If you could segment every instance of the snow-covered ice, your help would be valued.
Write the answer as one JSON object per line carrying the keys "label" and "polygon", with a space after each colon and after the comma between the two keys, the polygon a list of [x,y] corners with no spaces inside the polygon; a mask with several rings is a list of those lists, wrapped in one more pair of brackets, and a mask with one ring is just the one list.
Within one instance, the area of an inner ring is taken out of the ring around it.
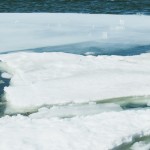
{"label": "snow-covered ice", "polygon": [[[131,142],[137,136],[141,137],[146,135],[150,135],[150,109],[122,110],[119,105],[110,103],[102,104],[97,105],[95,101],[103,101],[110,98],[133,96],[147,96],[143,103],[149,105],[150,85],[150,54],[148,53],[135,56],[90,56],[95,52],[91,51],[87,51],[84,56],[64,53],[48,52],[41,53],[27,52],[19,52],[4,54],[0,54],[0,70],[4,73],[0,74],[2,78],[11,78],[10,85],[4,88],[4,97],[7,102],[5,113],[8,114],[29,112],[33,112],[28,116],[16,115],[18,116],[5,116],[0,119],[0,150],[89,150],[107,150],[120,145],[125,142]],[[108,50],[107,47],[112,48],[113,51],[122,48],[129,48],[141,46],[149,47],[150,41],[150,21],[149,16],[137,15],[106,15],[84,14],[51,14],[47,13],[37,14],[8,14],[4,13],[0,15],[0,53],[12,51],[44,47],[61,46],[72,44],[78,44],[79,47],[83,43],[101,47]],[[142,141],[134,144],[131,148],[136,149],[140,147],[145,149],[150,147]]]}
{"label": "snow-covered ice", "polygon": [[133,137],[138,135],[142,136],[150,134],[150,110],[141,110],[137,111],[131,110],[130,111],[114,112],[110,112],[104,113],[97,115],[82,117],[76,117],[69,119],[63,119],[53,118],[49,119],[44,115],[39,119],[34,119],[34,118],[19,116],[21,115],[11,117],[7,116],[0,119],[0,134],[1,132],[0,141],[0,146],[1,150],[27,150],[25,149],[32,150],[63,150],[61,149],[68,150],[107,150],[119,145],[124,142],[131,142]]}
{"label": "snow-covered ice", "polygon": [[6,70],[12,74],[11,82],[9,87],[5,87],[5,96],[8,102],[8,106],[17,109],[21,109],[22,111],[27,108],[37,107],[46,104],[58,104],[72,102],[76,102],[78,103],[91,101],[102,100],[108,98],[120,97],[129,96],[150,95],[150,89],[149,91],[150,83],[150,60],[150,54],[146,54],[135,56],[129,56],[125,57],[121,56],[85,56],[69,54],[61,53],[14,53],[10,54],[1,55],[0,58],[5,66],[7,66]]}

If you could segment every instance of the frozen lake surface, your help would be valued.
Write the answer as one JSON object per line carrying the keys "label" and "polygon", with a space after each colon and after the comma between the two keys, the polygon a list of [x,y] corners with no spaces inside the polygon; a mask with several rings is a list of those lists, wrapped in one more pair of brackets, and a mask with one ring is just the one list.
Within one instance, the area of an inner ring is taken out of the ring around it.
{"label": "frozen lake surface", "polygon": [[[1,114],[0,123],[0,150],[50,150],[48,149],[56,150],[125,150],[129,149],[136,150],[140,149],[147,150],[150,148],[149,142],[150,130],[150,56],[150,17],[145,15],[123,15],[79,14],[56,14],[44,13],[36,14],[18,13],[10,14],[5,13],[0,15],[0,71],[0,91],[1,95],[0,110]],[[111,4],[116,2],[123,4],[123,2],[115,1],[106,1]],[[135,13],[133,8],[133,10],[125,13]],[[147,14],[147,8],[145,7],[144,13]],[[136,4],[134,0],[130,5]],[[4,5],[10,1],[4,1]],[[67,2],[61,1],[62,5]],[[93,3],[98,3],[98,1],[93,1]],[[113,10],[109,9],[109,13]],[[16,2],[17,6],[20,3]],[[124,13],[123,11],[118,13]]]}

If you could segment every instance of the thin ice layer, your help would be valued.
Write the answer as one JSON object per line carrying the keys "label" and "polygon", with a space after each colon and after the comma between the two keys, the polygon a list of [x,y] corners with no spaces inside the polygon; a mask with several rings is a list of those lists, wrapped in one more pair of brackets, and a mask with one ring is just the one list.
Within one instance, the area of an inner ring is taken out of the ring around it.
{"label": "thin ice layer", "polygon": [[150,83],[150,60],[150,54],[146,54],[137,56],[124,57],[120,56],[83,56],[70,54],[60,53],[14,53],[12,54],[1,55],[0,58],[8,67],[4,69],[8,70],[12,75],[11,82],[9,87],[5,87],[5,95],[9,105],[16,108],[23,108],[40,106],[44,104],[56,104],[72,102],[85,102],[89,101],[102,100],[108,98],[129,96],[144,95],[150,95],[150,89],[149,91]]}

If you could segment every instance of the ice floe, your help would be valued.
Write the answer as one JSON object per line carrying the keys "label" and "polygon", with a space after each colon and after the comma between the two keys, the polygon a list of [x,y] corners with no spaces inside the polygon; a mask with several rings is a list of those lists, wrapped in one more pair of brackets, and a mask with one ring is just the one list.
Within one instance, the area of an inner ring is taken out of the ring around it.
{"label": "ice floe", "polygon": [[46,104],[60,104],[64,103],[73,102],[79,103],[92,101],[101,100],[109,98],[129,96],[144,95],[150,95],[150,89],[149,91],[150,83],[150,60],[150,55],[146,54],[135,56],[130,56],[126,57],[120,56],[85,56],[69,54],[61,53],[14,53],[10,54],[0,55],[1,63],[5,63],[7,67],[6,72],[11,70],[12,77],[9,87],[5,87],[5,96],[8,102],[8,106],[13,107],[20,109],[30,108],[40,106]]}
{"label": "ice floe", "polygon": [[50,119],[41,114],[40,119],[28,117],[24,117],[20,115],[11,117],[7,116],[0,119],[0,134],[1,132],[0,141],[1,149],[4,150],[11,150],[9,149],[17,150],[21,149],[24,150],[28,149],[33,150],[37,149],[44,150],[48,150],[50,149],[55,150],[59,150],[63,149],[68,150],[107,150],[115,147],[125,142],[131,142],[135,135],[142,136],[150,134],[150,110],[139,110],[137,111],[133,110],[128,111],[116,112],[111,112],[103,113],[96,115],[64,119],[52,118]]}

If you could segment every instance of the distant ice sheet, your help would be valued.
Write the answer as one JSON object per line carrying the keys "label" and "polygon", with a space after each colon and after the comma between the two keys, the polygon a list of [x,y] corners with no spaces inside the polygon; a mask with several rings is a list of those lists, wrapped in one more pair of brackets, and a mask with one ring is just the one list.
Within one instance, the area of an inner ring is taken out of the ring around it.
{"label": "distant ice sheet", "polygon": [[150,95],[150,89],[149,91],[150,83],[150,54],[146,54],[135,56],[126,57],[120,56],[84,56],[62,53],[14,53],[10,54],[0,55],[0,59],[2,60],[2,64],[5,64],[5,70],[12,74],[11,82],[9,87],[5,87],[5,96],[9,106],[16,109],[21,109],[22,112],[25,109],[40,106],[46,104],[59,104],[71,102],[75,102],[79,103],[84,102],[99,100],[110,98],[127,96],[146,95]]}
{"label": "distant ice sheet", "polygon": [[74,14],[52,13],[34,13],[30,14],[26,13],[17,13],[19,14],[13,13],[8,14],[3,12],[0,16],[0,52],[28,49],[48,46],[52,46],[72,44],[84,42],[96,42],[100,43],[99,46],[102,44],[104,49],[108,47],[108,45],[112,45],[117,48],[117,44],[123,44],[123,47],[128,46],[126,47],[149,45],[150,43],[150,17],[141,15],[113,15],[91,14]]}

